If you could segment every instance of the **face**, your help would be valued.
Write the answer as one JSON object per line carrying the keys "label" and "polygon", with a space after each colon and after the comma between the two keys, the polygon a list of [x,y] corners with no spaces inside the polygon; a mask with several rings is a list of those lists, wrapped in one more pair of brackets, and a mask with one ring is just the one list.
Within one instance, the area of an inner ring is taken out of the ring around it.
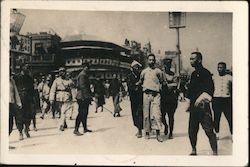
{"label": "face", "polygon": [[61,77],[65,77],[66,75],[66,71],[63,70],[59,72],[59,74]]}
{"label": "face", "polygon": [[155,59],[154,56],[149,56],[148,59],[148,65],[151,67],[153,67],[155,63]]}
{"label": "face", "polygon": [[196,54],[192,54],[190,58],[190,63],[192,67],[196,67],[201,61],[198,59]]}
{"label": "face", "polygon": [[219,74],[221,75],[225,74],[226,70],[226,66],[222,64],[218,64],[218,68],[217,69]]}

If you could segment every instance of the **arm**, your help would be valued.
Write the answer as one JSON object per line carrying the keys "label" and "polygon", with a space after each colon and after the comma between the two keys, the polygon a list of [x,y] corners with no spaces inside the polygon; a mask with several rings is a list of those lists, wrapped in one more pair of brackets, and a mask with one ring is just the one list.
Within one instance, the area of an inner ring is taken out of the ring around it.
{"label": "arm", "polygon": [[13,85],[14,89],[15,93],[14,91],[15,97],[15,101],[18,107],[21,108],[22,108],[22,105],[18,90],[17,89],[16,85],[14,80],[12,80]]}

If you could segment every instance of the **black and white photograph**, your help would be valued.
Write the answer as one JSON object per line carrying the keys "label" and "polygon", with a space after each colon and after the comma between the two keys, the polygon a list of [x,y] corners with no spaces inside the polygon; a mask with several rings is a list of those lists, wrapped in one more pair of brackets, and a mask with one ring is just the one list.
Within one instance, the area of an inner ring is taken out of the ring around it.
{"label": "black and white photograph", "polygon": [[115,2],[107,1],[95,2],[43,1],[5,2],[1,6],[1,149],[1,163],[6,164],[92,165],[172,166],[179,165],[201,166],[236,165],[244,166],[248,164],[248,86],[247,4],[242,2],[238,4],[234,2],[204,2],[203,7],[197,2],[143,2],[137,1]]}

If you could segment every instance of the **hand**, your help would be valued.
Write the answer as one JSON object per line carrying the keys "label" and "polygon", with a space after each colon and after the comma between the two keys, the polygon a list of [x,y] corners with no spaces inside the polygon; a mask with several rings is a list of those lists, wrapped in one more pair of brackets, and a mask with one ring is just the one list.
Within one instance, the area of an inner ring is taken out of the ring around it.
{"label": "hand", "polygon": [[17,105],[18,109],[21,109],[22,107],[23,106],[19,104]]}

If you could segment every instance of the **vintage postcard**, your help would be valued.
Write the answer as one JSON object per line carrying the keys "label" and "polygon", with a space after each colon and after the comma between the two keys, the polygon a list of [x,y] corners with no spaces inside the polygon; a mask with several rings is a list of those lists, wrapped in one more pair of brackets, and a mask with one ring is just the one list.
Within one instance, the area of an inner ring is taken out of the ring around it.
{"label": "vintage postcard", "polygon": [[37,1],[2,1],[1,6],[1,139],[0,163],[5,164],[89,165],[170,166],[244,166],[248,164],[248,32],[248,7],[246,2],[220,1],[206,2],[186,1]]}

